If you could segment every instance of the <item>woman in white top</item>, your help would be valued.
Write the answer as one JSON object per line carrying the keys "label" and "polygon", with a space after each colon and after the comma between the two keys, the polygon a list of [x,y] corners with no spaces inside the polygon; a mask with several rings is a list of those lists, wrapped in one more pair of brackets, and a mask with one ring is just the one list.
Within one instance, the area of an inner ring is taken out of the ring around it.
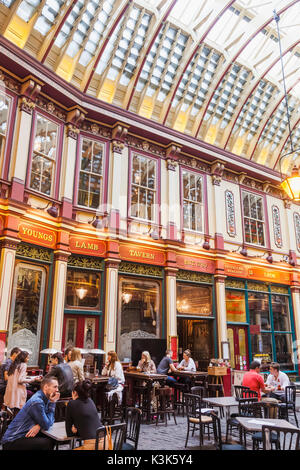
{"label": "woman in white top", "polygon": [[196,372],[196,366],[194,361],[191,357],[191,351],[188,349],[183,352],[183,359],[180,363],[177,368],[179,370],[187,371]]}
{"label": "woman in white top", "polygon": [[82,359],[81,353],[79,348],[73,348],[71,352],[71,361],[67,364],[71,367],[73,374],[74,382],[76,383],[85,379],[84,374]]}
{"label": "woman in white top", "polygon": [[102,371],[102,375],[105,375],[111,377],[115,377],[118,381],[118,387],[108,392],[108,399],[110,399],[114,393],[117,393],[119,402],[120,403],[122,399],[122,395],[125,379],[122,366],[115,351],[109,351],[107,354],[107,361]]}

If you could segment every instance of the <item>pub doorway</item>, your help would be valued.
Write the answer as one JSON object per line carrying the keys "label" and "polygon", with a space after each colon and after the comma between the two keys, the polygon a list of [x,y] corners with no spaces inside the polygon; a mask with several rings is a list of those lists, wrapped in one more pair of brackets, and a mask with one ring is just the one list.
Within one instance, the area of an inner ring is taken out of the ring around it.
{"label": "pub doorway", "polygon": [[211,358],[214,358],[213,347],[213,324],[212,320],[202,319],[192,319],[179,317],[177,320],[178,344],[179,359],[181,360],[184,349],[190,349],[194,361],[198,363],[198,370],[207,370]]}

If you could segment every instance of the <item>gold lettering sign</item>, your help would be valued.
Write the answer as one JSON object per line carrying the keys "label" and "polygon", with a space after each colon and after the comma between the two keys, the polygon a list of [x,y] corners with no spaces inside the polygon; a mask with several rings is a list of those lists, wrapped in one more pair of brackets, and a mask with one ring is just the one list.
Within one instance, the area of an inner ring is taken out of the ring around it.
{"label": "gold lettering sign", "polygon": [[146,263],[158,265],[165,265],[165,254],[162,250],[149,249],[142,247],[132,246],[128,245],[121,245],[119,250],[121,259],[143,263]]}
{"label": "gold lettering sign", "polygon": [[214,262],[210,260],[200,259],[201,258],[192,257],[181,255],[177,255],[177,265],[180,269],[191,270],[200,272],[213,273],[214,271]]}
{"label": "gold lettering sign", "polygon": [[51,248],[54,248],[56,243],[56,233],[53,231],[39,227],[38,227],[33,224],[20,223],[19,228],[19,237],[24,241]]}
{"label": "gold lettering sign", "polygon": [[104,256],[106,252],[106,245],[104,241],[93,239],[83,238],[85,237],[70,236],[69,242],[70,250],[73,253],[83,254],[97,256]]}

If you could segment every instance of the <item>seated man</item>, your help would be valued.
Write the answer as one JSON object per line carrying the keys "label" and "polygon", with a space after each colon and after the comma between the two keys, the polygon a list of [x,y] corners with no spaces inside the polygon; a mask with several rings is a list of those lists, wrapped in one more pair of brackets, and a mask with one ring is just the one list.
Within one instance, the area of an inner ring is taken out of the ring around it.
{"label": "seated man", "polygon": [[263,377],[259,374],[260,370],[260,363],[257,361],[253,361],[250,365],[250,371],[246,372],[243,378],[242,385],[248,387],[252,390],[258,393],[258,400],[262,399],[261,398],[261,391],[265,393],[266,391],[264,382]]}
{"label": "seated man", "polygon": [[55,442],[38,431],[42,430],[48,430],[54,422],[54,418],[56,402],[60,396],[58,389],[58,380],[52,377],[45,377],[41,383],[40,390],[33,395],[25,404],[10,424],[7,429],[2,439],[3,450],[52,450]]}
{"label": "seated man", "polygon": [[72,396],[72,391],[74,386],[74,382],[73,373],[71,368],[69,364],[65,363],[63,357],[61,353],[56,353],[51,356],[51,362],[52,366],[47,376],[51,377],[55,377],[58,381],[59,386],[59,390],[61,398],[70,397]]}
{"label": "seated man", "polygon": [[[169,370],[174,371],[176,371],[176,369],[171,358],[172,354],[172,350],[167,350],[166,353],[165,357],[161,360],[157,368],[157,373],[160,374],[168,374]],[[170,376],[166,379],[166,384],[172,387],[177,383],[177,381],[174,377]]]}
{"label": "seated man", "polygon": [[287,375],[280,371],[280,364],[272,362],[270,366],[270,373],[268,376],[266,383],[267,389],[270,393],[269,394],[270,397],[282,401],[284,401],[285,392],[285,388],[290,385],[290,381]]}

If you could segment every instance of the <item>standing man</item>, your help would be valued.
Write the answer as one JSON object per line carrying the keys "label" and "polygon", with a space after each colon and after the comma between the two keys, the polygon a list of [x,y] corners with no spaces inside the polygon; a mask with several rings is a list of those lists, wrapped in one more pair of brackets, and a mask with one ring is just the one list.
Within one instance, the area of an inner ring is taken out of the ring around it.
{"label": "standing man", "polygon": [[27,401],[23,407],[10,424],[7,429],[2,439],[3,450],[52,450],[54,446],[54,441],[41,433],[40,430],[48,430],[54,422],[54,418],[56,402],[60,396],[58,389],[58,380],[52,377],[45,377],[41,383],[40,390],[33,395],[31,399]]}
{"label": "standing man", "polygon": [[257,361],[253,361],[250,365],[250,371],[246,372],[243,378],[242,385],[248,387],[252,390],[258,393],[258,400],[262,399],[261,398],[261,391],[265,393],[266,393],[265,385],[264,382],[263,377],[259,374],[260,370],[260,363]]}
{"label": "standing man", "polygon": [[[166,350],[166,354],[165,356],[160,362],[157,368],[157,373],[160,374],[165,374],[167,375],[169,371],[170,370],[174,372],[176,371],[176,369],[171,358],[172,354],[172,350]],[[169,386],[174,387],[174,386],[177,382],[177,381],[174,377],[170,376],[166,379],[166,384]]]}
{"label": "standing man", "polygon": [[270,366],[270,373],[266,381],[267,391],[271,391],[269,396],[278,400],[284,401],[285,392],[285,388],[290,385],[290,381],[287,375],[280,371],[280,364],[273,362]]}
{"label": "standing man", "polygon": [[59,386],[59,390],[61,398],[70,397],[72,396],[72,391],[74,386],[74,382],[73,373],[71,368],[68,363],[64,363],[63,357],[61,353],[56,353],[51,356],[51,362],[52,366],[49,373],[48,372],[47,377],[55,377],[58,381]]}
{"label": "standing man", "polygon": [[[14,361],[18,355],[21,351],[22,350],[17,347],[16,347],[11,350],[10,357],[8,358],[4,361],[3,362],[0,367],[0,397],[1,395],[3,397],[5,393],[8,377],[8,371],[10,367],[10,366]],[[0,404],[1,406],[3,400],[0,398]]]}

